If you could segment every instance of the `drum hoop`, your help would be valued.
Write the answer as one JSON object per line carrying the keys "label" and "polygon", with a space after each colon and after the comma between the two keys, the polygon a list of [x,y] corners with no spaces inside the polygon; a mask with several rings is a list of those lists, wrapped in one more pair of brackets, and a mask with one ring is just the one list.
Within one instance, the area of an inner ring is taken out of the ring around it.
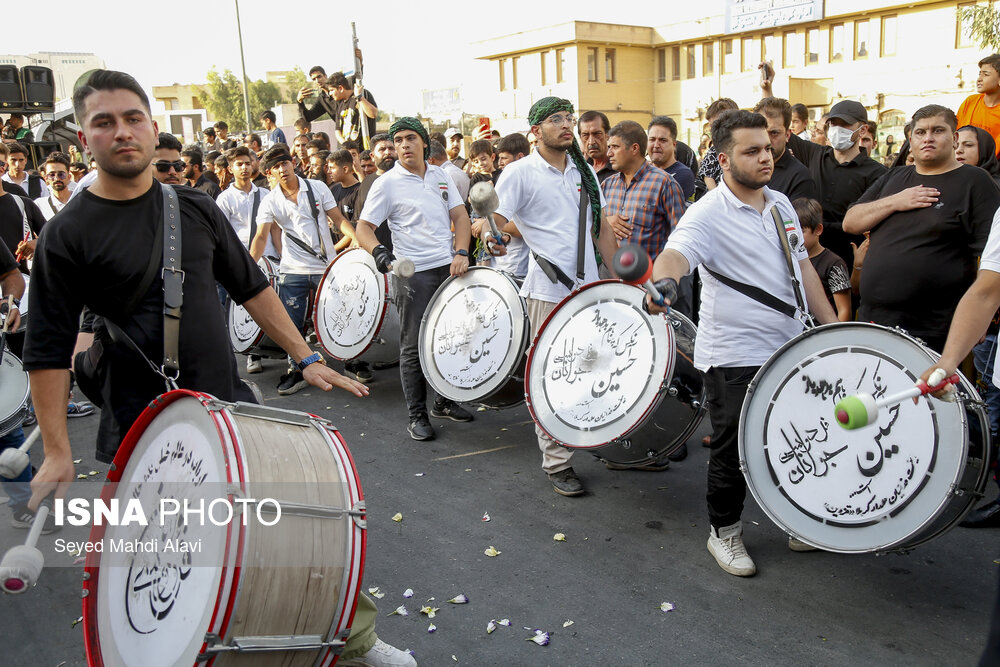
{"label": "drum hoop", "polygon": [[[920,343],[918,339],[901,329],[864,322],[837,322],[809,329],[789,340],[775,351],[760,368],[749,385],[750,389],[742,405],[738,429],[738,455],[748,488],[759,506],[775,525],[788,532],[793,532],[783,518],[765,500],[748,473],[746,446],[745,442],[750,403],[760,382],[766,374],[789,349],[804,339],[839,329],[854,329],[861,328],[892,333],[910,341],[921,348],[926,355],[929,363],[934,363],[939,355]],[[950,496],[946,495],[937,503],[932,513],[908,534],[878,548],[878,552],[888,551],[903,545],[919,544],[928,541],[924,539],[911,543],[911,538],[919,536],[923,528],[932,524],[949,504]],[[851,549],[825,544],[817,544],[821,549],[837,553],[869,553],[873,550]],[[968,434],[969,426],[968,410],[977,407],[963,402],[958,418]],[[972,396],[977,395],[971,382],[963,374],[959,374],[962,388]],[[967,437],[962,444],[963,448],[961,459],[967,458],[969,442]],[[977,412],[986,413],[980,407]],[[961,480],[952,480],[956,483]]]}
{"label": "drum hoop", "polygon": [[[524,388],[525,402],[533,421],[548,437],[559,444],[573,449],[592,450],[608,445],[615,440],[611,440],[598,444],[585,446],[568,444],[553,436],[540,424],[532,399],[530,389],[532,364],[540,337],[556,314],[576,296],[585,291],[602,285],[611,284],[631,285],[619,279],[608,279],[596,281],[582,286],[574,290],[555,306],[543,322],[532,342],[528,354],[525,370]],[[643,424],[656,409],[662,401],[664,395],[662,390],[648,407],[644,410],[640,419],[632,423],[622,434],[627,435],[633,432],[639,425]],[[660,381],[661,388],[668,378],[672,377],[675,365],[675,361],[667,361],[664,376]],[[669,351],[676,354],[675,344],[672,329],[664,316],[664,324],[670,338]]]}
{"label": "drum hoop", "polygon": [[[322,327],[316,326],[315,330],[317,339],[323,349],[333,358],[342,361],[349,361],[363,355],[375,342],[385,322],[386,313],[389,305],[389,290],[388,277],[382,273],[383,298],[381,307],[377,315],[371,338],[362,350],[353,357],[346,358],[336,355],[327,345]],[[314,324],[319,321],[320,295],[325,284],[327,277],[339,260],[353,252],[368,252],[362,248],[351,248],[340,253],[333,259],[324,272],[317,288],[312,311],[312,316]]]}
{"label": "drum hoop", "polygon": [[[206,409],[217,399],[208,394],[185,389],[178,389],[166,393],[153,400],[143,411],[130,428],[118,449],[106,478],[100,497],[107,504],[112,498],[112,484],[120,482],[127,463],[146,428],[165,408],[181,398],[192,397],[200,401]],[[84,649],[90,667],[103,667],[98,621],[99,614],[97,609],[100,574],[99,562],[101,554],[91,551],[86,558],[84,570],[87,576],[83,584],[84,594],[82,608],[84,628]],[[216,605],[209,627],[214,624],[227,579],[228,565],[223,565],[220,572],[219,592],[216,596]],[[92,527],[88,540],[92,543],[103,539],[107,527],[103,523]],[[232,543],[232,524],[227,526],[225,562],[229,562],[229,550]],[[232,484],[231,471],[227,469],[227,483]],[[234,581],[238,581],[240,573],[236,567]],[[220,424],[214,420],[217,430]],[[239,547],[242,552],[242,538]],[[223,433],[219,430],[220,439]]]}
{"label": "drum hoop", "polygon": [[[248,354],[250,350],[258,346],[266,336],[265,330],[257,323],[258,332],[242,350],[238,350],[233,347],[234,352],[238,354]],[[227,325],[231,323],[232,319],[232,314],[237,307],[243,307],[242,304],[237,304],[234,300],[230,299],[227,311]],[[232,336],[230,333],[230,342],[232,346]]]}
{"label": "drum hoop", "polygon": [[5,359],[9,357],[17,360],[17,365],[24,374],[26,379],[24,395],[20,399],[19,407],[13,410],[5,419],[10,419],[9,428],[5,427],[0,419],[0,436],[5,435],[21,425],[27,413],[26,407],[31,395],[30,377],[26,371],[24,371],[22,361],[8,349],[5,349],[3,355]]}
{"label": "drum hoop", "polygon": [[[439,372],[431,372],[430,361],[424,351],[429,314],[432,306],[452,283],[463,276],[451,276],[442,282],[432,296],[422,316],[418,340],[419,359],[424,376],[435,391],[449,399],[461,402],[471,402],[484,401],[505,388],[510,377],[518,368],[519,361],[529,343],[530,327],[525,299],[519,295],[519,289],[516,282],[509,273],[485,266],[475,266],[468,269],[466,277],[475,271],[491,273],[482,275],[497,274],[510,282],[521,308],[521,316],[520,320],[512,312],[512,341],[518,337],[518,321],[522,327],[521,339],[512,364],[505,375],[505,380],[484,394],[473,396],[474,390],[460,389],[450,385],[439,388],[435,380],[444,379]],[[498,377],[501,373],[497,372],[492,378]]]}

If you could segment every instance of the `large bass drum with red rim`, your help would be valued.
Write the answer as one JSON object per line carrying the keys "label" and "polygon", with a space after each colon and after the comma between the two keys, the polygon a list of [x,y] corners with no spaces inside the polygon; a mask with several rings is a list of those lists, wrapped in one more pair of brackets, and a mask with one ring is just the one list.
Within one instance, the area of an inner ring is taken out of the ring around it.
{"label": "large bass drum with red rim", "polygon": [[458,402],[476,403],[495,408],[513,407],[524,401],[525,350],[530,331],[525,300],[520,296],[517,281],[506,273],[487,267],[471,267],[463,276],[452,276],[443,282],[432,297],[422,318],[418,345],[420,362],[427,381],[438,394]]}
{"label": "large bass drum with red rim", "polygon": [[[88,552],[84,578],[83,618],[88,666],[161,667],[184,665],[333,665],[349,632],[360,589],[365,555],[364,501],[356,469],[342,437],[331,423],[309,414],[248,404],[223,403],[206,394],[180,390],[161,395],[140,416],[120,446],[100,498],[107,504],[139,499],[148,525],[133,521],[93,527],[89,542],[102,545],[102,552]],[[172,503],[204,511],[181,518]],[[225,508],[243,508],[227,518]]]}
{"label": "large bass drum with red rim", "polygon": [[940,356],[901,330],[864,323],[838,323],[811,329],[783,345],[761,368],[749,387],[740,418],[739,453],[748,487],[764,511],[779,527],[806,543],[825,550],[846,553],[878,552],[911,548],[944,533],[960,521],[982,495],[993,456],[987,413],[971,382],[962,376],[956,403],[926,398],[881,409],[877,422],[855,430],[845,430],[836,423],[834,405],[846,396],[864,392],[880,398],[912,387],[921,372],[936,362]]}

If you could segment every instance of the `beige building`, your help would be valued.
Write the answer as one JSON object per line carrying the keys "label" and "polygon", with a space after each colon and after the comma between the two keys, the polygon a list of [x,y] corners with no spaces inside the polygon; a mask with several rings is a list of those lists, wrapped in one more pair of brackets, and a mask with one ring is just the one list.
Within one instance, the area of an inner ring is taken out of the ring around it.
{"label": "beige building", "polygon": [[705,109],[712,100],[729,96],[748,109],[760,98],[758,64],[763,60],[772,61],[777,71],[774,94],[808,105],[814,121],[834,102],[847,98],[860,100],[880,126],[879,135],[902,134],[902,126],[917,107],[936,102],[957,109],[963,98],[974,93],[978,61],[986,54],[960,31],[957,8],[975,3],[920,1],[903,3],[872,0],[706,0],[696,3],[665,3],[663,23],[655,26],[614,25],[576,21],[479,42],[479,57],[496,63],[498,125],[525,128],[528,108],[541,96],[556,95],[570,99],[579,110],[605,111],[612,123],[628,118],[644,123],[654,115],[669,115],[679,123],[680,138],[697,147],[703,129]]}

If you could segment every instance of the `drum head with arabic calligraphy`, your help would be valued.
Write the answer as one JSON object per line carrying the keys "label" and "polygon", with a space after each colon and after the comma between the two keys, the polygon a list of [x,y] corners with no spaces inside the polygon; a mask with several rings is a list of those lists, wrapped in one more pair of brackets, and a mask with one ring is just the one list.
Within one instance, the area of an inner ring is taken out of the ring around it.
{"label": "drum head with arabic calligraphy", "polygon": [[422,320],[419,335],[420,361],[426,378],[436,392],[450,399],[463,402],[472,402],[485,399],[504,386],[520,362],[529,334],[525,302],[519,295],[517,283],[506,274],[487,267],[471,267],[463,276],[451,277],[441,284],[429,303]]}
{"label": "drum head with arabic calligraphy", "polygon": [[540,428],[554,440],[571,447],[586,448],[600,447],[627,435],[644,422],[660,403],[664,386],[672,375],[675,356],[674,334],[663,315],[651,316],[642,309],[645,290],[617,281],[601,281],[586,286],[563,300],[550,315],[533,343],[526,375],[529,409]]}
{"label": "drum head with arabic calligraphy", "polygon": [[740,454],[745,461],[748,483],[758,501],[779,525],[809,542],[836,551],[871,551],[900,542],[935,515],[960,473],[963,456],[960,445],[967,441],[964,409],[959,405],[923,399],[914,405],[910,400],[880,410],[877,422],[859,430],[844,430],[835,422],[834,405],[846,396],[864,392],[879,398],[913,387],[918,375],[933,362],[932,353],[905,334],[874,325],[852,324],[823,327],[803,334],[779,350],[759,372],[744,404],[740,433]]}
{"label": "drum head with arabic calligraphy", "polygon": [[[254,347],[259,344],[264,337],[262,329],[253,319],[245,308],[230,299],[228,306],[228,327],[231,343],[235,352],[241,354],[251,352]],[[277,272],[273,263],[266,257],[261,257],[257,264],[268,279],[272,288],[277,289]]]}
{"label": "drum head with arabic calligraphy", "polygon": [[317,290],[314,320],[318,340],[327,353],[339,360],[351,360],[362,354],[370,345],[379,332],[386,312],[388,283],[386,276],[379,272],[371,255],[362,248],[354,248],[339,254],[325,272]]}

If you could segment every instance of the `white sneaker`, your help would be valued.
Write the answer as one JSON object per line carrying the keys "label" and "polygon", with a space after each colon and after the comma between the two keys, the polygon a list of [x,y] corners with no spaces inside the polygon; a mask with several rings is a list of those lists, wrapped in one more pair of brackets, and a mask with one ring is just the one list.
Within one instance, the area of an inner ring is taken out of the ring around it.
{"label": "white sneaker", "polygon": [[757,571],[754,563],[747,552],[742,540],[742,525],[740,521],[730,526],[717,529],[713,526],[710,531],[710,536],[707,543],[708,549],[723,570],[736,576],[753,576]]}
{"label": "white sneaker", "polygon": [[256,357],[248,356],[246,366],[248,373],[258,373],[262,372],[262,364],[260,359]]}
{"label": "white sneaker", "polygon": [[344,667],[417,667],[417,663],[413,656],[390,645],[378,638],[375,644],[366,654],[344,662],[337,662]]}

